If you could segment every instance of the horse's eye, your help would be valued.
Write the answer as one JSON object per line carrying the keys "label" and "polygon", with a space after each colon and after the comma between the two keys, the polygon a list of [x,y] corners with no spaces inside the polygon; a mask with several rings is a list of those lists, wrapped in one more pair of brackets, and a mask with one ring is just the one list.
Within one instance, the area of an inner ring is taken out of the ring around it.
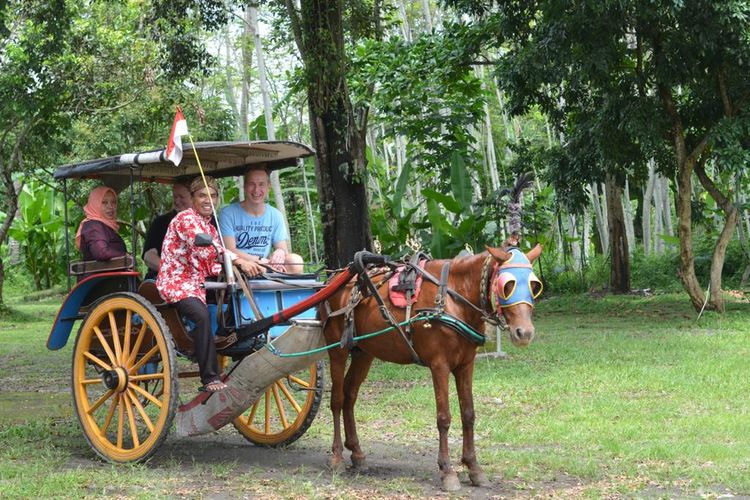
{"label": "horse's eye", "polygon": [[542,293],[543,289],[543,285],[541,281],[536,278],[536,276],[532,275],[529,280],[529,285],[532,296],[535,299]]}
{"label": "horse's eye", "polygon": [[502,291],[503,299],[509,299],[513,293],[515,289],[516,285],[516,280],[514,279],[510,279],[512,280],[509,280],[504,283]]}

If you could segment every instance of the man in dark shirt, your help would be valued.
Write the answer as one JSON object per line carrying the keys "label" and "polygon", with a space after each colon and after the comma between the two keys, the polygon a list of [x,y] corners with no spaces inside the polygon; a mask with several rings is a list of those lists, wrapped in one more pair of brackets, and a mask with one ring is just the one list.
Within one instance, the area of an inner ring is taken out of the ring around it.
{"label": "man in dark shirt", "polygon": [[150,225],[147,232],[142,257],[148,268],[145,279],[155,279],[159,270],[162,245],[169,225],[176,214],[190,207],[192,203],[189,187],[189,182],[177,181],[172,185],[173,199],[173,209],[170,211],[155,218]]}

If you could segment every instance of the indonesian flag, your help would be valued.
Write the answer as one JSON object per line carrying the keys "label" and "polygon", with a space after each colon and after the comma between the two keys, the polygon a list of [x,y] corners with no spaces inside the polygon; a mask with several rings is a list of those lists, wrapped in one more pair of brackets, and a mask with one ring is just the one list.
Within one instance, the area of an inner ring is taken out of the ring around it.
{"label": "indonesian flag", "polygon": [[166,151],[167,159],[173,162],[175,166],[179,165],[182,159],[183,154],[181,136],[189,134],[187,124],[180,107],[178,106],[172,127]]}

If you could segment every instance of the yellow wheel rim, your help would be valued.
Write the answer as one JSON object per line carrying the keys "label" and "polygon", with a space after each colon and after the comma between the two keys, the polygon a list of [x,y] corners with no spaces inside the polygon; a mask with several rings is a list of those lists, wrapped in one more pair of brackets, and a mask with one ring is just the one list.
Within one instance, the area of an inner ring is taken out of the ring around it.
{"label": "yellow wheel rim", "polygon": [[134,294],[122,293],[106,297],[90,311],[80,329],[73,354],[72,388],[76,412],[86,439],[99,455],[110,461],[125,462],[143,460],[149,456],[167,435],[176,408],[177,382],[171,337],[164,322],[151,306]]}
{"label": "yellow wheel rim", "polygon": [[264,393],[249,409],[233,421],[234,427],[249,440],[256,444],[266,446],[277,446],[289,444],[301,436],[308,428],[316,414],[322,394],[322,363],[311,364],[307,369],[277,380]]}

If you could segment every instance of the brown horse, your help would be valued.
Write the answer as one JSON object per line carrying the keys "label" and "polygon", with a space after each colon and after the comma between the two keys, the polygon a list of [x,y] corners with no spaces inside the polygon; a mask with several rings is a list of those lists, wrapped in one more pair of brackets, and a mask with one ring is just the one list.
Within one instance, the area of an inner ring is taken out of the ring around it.
{"label": "brown horse", "polygon": [[[460,482],[449,458],[448,435],[451,418],[449,407],[449,373],[454,375],[459,399],[463,434],[462,462],[468,469],[471,483],[478,486],[486,482],[486,477],[477,462],[474,443],[474,413],[472,381],[477,344],[439,321],[414,321],[411,338],[413,349],[419,359],[431,372],[436,402],[439,437],[438,461],[443,490],[460,490]],[[480,295],[494,289],[507,298],[519,287],[528,286],[540,287],[530,294],[536,298],[542,287],[535,277],[528,279],[530,265],[542,252],[538,245],[526,254],[526,264],[511,267],[525,267],[527,282],[508,280],[509,269],[500,268],[512,260],[511,253],[502,248],[489,248],[482,254],[451,259],[447,278],[448,288],[453,291],[445,295],[444,310],[477,331],[483,331],[483,319],[495,310],[503,316],[509,328],[511,341],[517,346],[526,346],[531,342],[535,332],[532,320],[533,300],[499,308],[487,297],[483,299]],[[415,363],[415,357],[406,338],[394,330],[378,336],[358,341],[355,348],[334,348],[329,350],[332,385],[331,404],[334,426],[331,465],[336,471],[344,467],[343,446],[350,450],[353,467],[358,468],[365,466],[365,455],[360,446],[355,424],[354,409],[360,387],[367,375],[374,358],[401,364]],[[338,311],[348,305],[354,282],[329,298],[329,304],[319,308],[327,344],[340,342],[346,322],[342,315],[329,315],[328,311]],[[353,310],[355,335],[361,335],[387,328],[389,324],[384,318],[374,297],[366,295]],[[413,309],[434,308],[439,287],[426,279]],[[388,309],[399,323],[405,319],[405,310],[395,308],[389,300],[387,286],[381,286],[378,291]],[[440,276],[446,260],[435,260],[425,263],[425,270],[433,276]],[[343,408],[345,440],[342,445],[340,419]],[[457,299],[455,291],[475,306]],[[346,362],[351,353],[351,363],[345,375]]]}

